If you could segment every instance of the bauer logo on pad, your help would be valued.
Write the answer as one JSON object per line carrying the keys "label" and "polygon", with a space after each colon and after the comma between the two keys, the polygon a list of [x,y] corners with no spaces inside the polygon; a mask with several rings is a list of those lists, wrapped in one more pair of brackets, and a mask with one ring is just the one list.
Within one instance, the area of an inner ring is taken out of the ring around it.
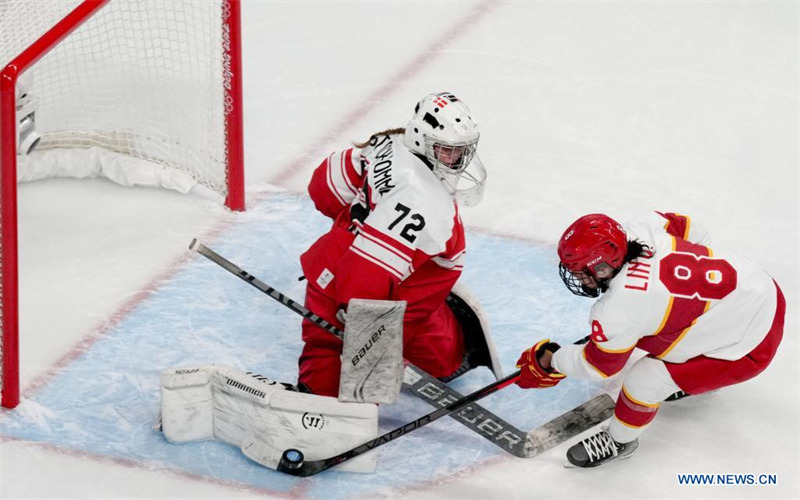
{"label": "bauer logo on pad", "polygon": [[357,299],[351,299],[348,308],[342,359],[349,360],[342,363],[338,401],[347,402],[392,403],[396,400],[402,384],[404,367],[402,353],[403,320],[406,303],[402,301],[388,301]]}

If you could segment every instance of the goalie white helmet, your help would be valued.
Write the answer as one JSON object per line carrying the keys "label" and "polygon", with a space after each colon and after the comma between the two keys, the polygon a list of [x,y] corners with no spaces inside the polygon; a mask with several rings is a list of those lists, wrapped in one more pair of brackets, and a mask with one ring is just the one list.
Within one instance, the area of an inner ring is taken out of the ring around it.
{"label": "goalie white helmet", "polygon": [[[447,190],[466,206],[474,206],[481,201],[487,173],[476,153],[479,137],[478,126],[466,105],[451,93],[445,92],[427,95],[416,106],[414,115],[405,129],[404,143],[409,150],[426,158]],[[463,180],[469,185],[458,185]]]}

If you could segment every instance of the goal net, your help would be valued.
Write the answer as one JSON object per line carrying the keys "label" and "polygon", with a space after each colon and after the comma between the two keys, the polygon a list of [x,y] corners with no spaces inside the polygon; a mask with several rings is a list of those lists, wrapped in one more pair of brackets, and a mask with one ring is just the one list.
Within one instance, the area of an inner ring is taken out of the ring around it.
{"label": "goal net", "polygon": [[[1,174],[0,263],[2,387],[2,405],[12,407],[18,403],[16,181],[55,177],[106,177],[121,184],[165,187],[185,192],[195,189],[215,193],[233,210],[243,210],[242,137],[239,0],[0,0],[0,150]],[[30,140],[17,150],[21,137],[40,138],[29,153]]]}

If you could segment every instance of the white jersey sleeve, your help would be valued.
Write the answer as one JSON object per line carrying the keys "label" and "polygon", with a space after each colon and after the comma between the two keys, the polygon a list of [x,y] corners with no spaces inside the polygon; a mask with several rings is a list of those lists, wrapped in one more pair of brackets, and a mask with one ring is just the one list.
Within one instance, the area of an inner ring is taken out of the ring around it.
{"label": "white jersey sleeve", "polygon": [[639,321],[642,315],[627,309],[620,308],[621,302],[605,300],[605,296],[594,304],[590,314],[589,322],[591,330],[589,343],[582,345],[571,345],[562,347],[553,357],[553,365],[556,370],[569,376],[579,378],[600,380],[610,377],[621,371],[637,344],[643,330]]}

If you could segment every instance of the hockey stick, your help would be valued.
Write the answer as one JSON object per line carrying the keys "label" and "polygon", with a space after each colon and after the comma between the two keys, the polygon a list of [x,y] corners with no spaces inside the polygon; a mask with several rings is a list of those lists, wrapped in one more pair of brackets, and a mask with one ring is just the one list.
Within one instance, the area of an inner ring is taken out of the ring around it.
{"label": "hockey stick", "polygon": [[[575,436],[610,417],[614,406],[613,400],[607,394],[602,394],[547,423],[526,433],[477,404],[470,402],[449,413],[457,421],[509,453],[521,458],[530,458]],[[340,338],[344,332],[334,325],[313,313],[300,304],[276,290],[194,239],[189,247],[270,297]],[[436,407],[446,407],[464,396],[409,362],[406,367],[404,375],[404,385],[417,397]]]}
{"label": "hockey stick", "polygon": [[516,371],[460,399],[404,425],[333,457],[322,459],[305,461],[302,451],[294,449],[289,449],[284,452],[279,463],[277,470],[292,475],[306,477],[320,472],[349,460],[429,424],[471,403],[496,392],[513,383],[520,377],[520,371]]}

